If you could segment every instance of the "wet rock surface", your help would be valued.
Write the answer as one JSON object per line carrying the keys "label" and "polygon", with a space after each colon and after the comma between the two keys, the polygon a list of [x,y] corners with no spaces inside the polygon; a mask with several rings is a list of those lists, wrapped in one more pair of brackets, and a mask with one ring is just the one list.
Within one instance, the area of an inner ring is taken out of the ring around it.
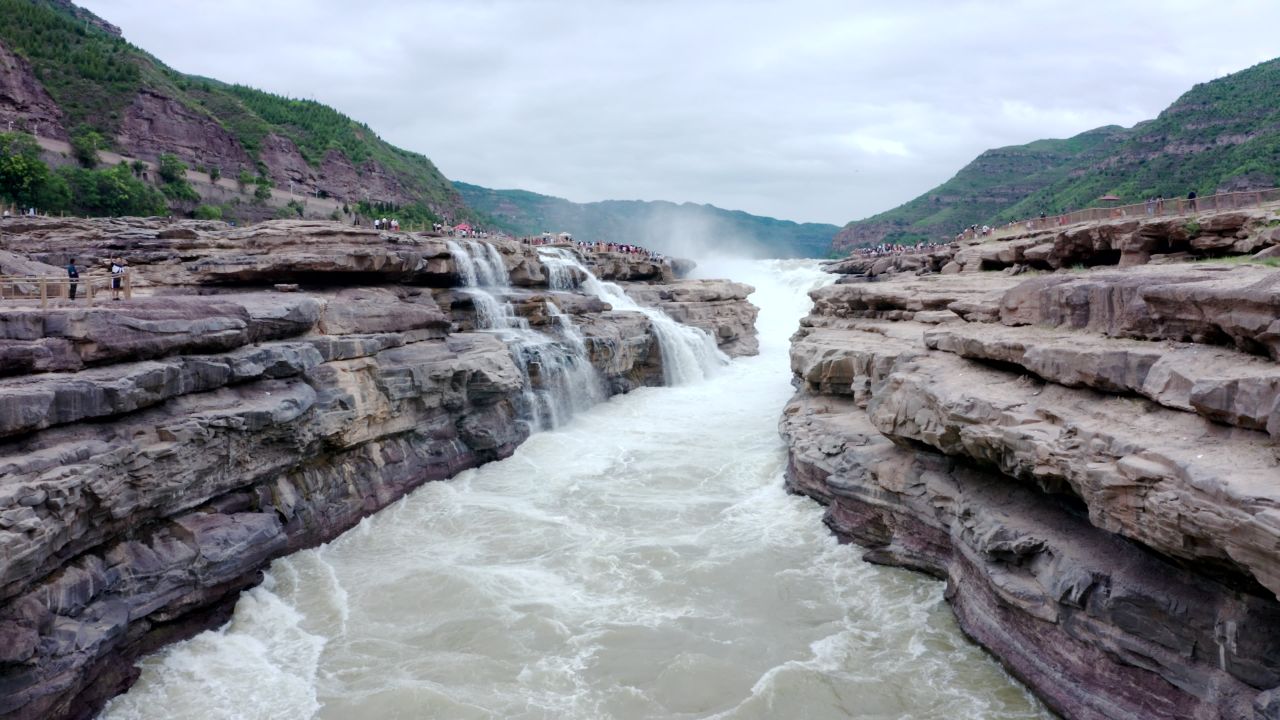
{"label": "wet rock surface", "polygon": [[759,351],[755,323],[759,311],[745,299],[754,290],[750,285],[728,281],[677,280],[671,282],[640,285],[630,288],[629,293],[642,304],[659,308],[679,322],[701,328],[711,333],[722,350],[731,357],[754,355]]}
{"label": "wet rock surface", "polygon": [[[1028,278],[993,272],[888,275],[872,282],[833,285],[814,292],[815,306],[793,339],[792,367],[798,392],[779,425],[790,447],[787,486],[827,505],[826,523],[840,536],[863,545],[865,560],[919,570],[947,580],[947,596],[963,629],[1066,718],[1274,718],[1280,675],[1280,450],[1276,442],[1279,378],[1272,340],[1280,310],[1273,296],[1280,270],[1196,263],[1054,273]],[[1101,232],[1072,235],[1095,252],[1111,252]]]}
{"label": "wet rock surface", "polygon": [[[422,484],[510,454],[531,432],[519,409],[530,377],[500,333],[476,331],[473,299],[459,289],[460,271],[444,238],[370,232],[330,223],[274,222],[235,231],[219,224],[150,220],[35,220],[8,224],[0,250],[56,268],[74,256],[90,278],[112,257],[129,263],[134,297],[127,301],[7,303],[0,312],[0,718],[85,718],[137,679],[132,662],[142,654],[225,621],[240,591],[256,584],[270,559],[326,541]],[[493,242],[516,287],[503,290],[516,313],[553,340],[563,329],[548,303],[570,317],[608,394],[662,382],[663,368],[650,322],[643,313],[614,310],[593,296],[550,290],[536,252],[516,242]],[[682,281],[651,262],[605,258],[616,278],[661,280],[659,285],[627,284],[639,303],[659,307],[711,333],[727,353],[753,354],[755,309],[745,299],[751,288],[723,281]]]}

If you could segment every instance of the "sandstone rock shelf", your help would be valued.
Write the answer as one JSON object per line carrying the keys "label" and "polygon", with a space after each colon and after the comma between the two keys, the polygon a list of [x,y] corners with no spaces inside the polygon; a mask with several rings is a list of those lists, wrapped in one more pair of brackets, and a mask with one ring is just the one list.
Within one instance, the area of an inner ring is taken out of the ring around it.
{"label": "sandstone rock shelf", "polygon": [[1269,268],[1195,263],[1017,276],[993,272],[884,274],[872,282],[833,285],[813,293],[816,305],[793,339],[791,364],[799,393],[784,413],[780,429],[790,446],[788,486],[827,505],[826,522],[839,536],[862,544],[868,561],[913,568],[942,578],[961,626],[1066,718],[1280,718],[1280,449],[1275,440],[1279,378],[1272,341],[1280,308],[1273,297],[1280,273]]}
{"label": "sandstone rock shelf", "polygon": [[1124,218],[1103,222],[1091,222],[1062,227],[1034,227],[997,239],[980,237],[956,242],[931,252],[868,257],[856,255],[827,264],[829,271],[843,276],[840,282],[853,282],[899,274],[972,273],[997,270],[1014,272],[1107,266],[1131,267],[1136,265],[1178,263],[1189,260],[1236,257],[1274,258],[1280,245],[1280,211],[1275,206],[1246,210],[1158,217]]}
{"label": "sandstone rock shelf", "polygon": [[[444,238],[368,232],[328,223],[275,222],[236,231],[210,222],[26,220],[6,226],[0,249],[53,275],[72,257],[92,276],[107,258],[124,257],[133,272],[135,299],[87,304],[5,302],[0,313],[0,718],[86,718],[137,678],[133,660],[157,647],[226,621],[240,591],[257,583],[271,559],[330,539],[420,485],[510,454],[531,432],[520,405],[541,374],[524,368],[500,334],[476,331],[475,306],[460,284],[455,260]],[[546,311],[551,301],[571,319],[608,394],[662,382],[662,354],[645,314],[615,310],[592,296],[550,290],[536,252],[513,242],[494,241],[514,287],[504,290],[515,312],[550,339],[560,338],[564,328]],[[751,288],[731,282],[678,280],[670,266],[619,255],[589,257],[606,277],[626,282],[639,302],[668,308],[686,322],[706,329],[730,355],[754,353],[754,309],[745,299]],[[272,292],[274,283],[297,283],[296,292]]]}

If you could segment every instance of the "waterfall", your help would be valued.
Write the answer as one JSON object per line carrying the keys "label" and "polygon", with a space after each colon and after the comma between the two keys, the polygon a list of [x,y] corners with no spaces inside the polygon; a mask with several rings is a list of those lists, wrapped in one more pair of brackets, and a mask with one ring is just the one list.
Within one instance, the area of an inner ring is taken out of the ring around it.
{"label": "waterfall", "polygon": [[464,287],[473,287],[480,285],[475,264],[469,252],[458,243],[450,239],[446,244],[454,260],[455,266]]}
{"label": "waterfall", "polygon": [[558,378],[563,387],[560,396],[572,402],[572,411],[584,410],[605,399],[605,391],[599,375],[591,364],[585,338],[579,328],[573,324],[571,318],[552,302],[547,300],[546,306],[548,313],[556,323],[561,335],[572,350],[565,358],[567,362],[561,366]]}
{"label": "waterfall", "polygon": [[527,319],[519,316],[511,303],[503,297],[510,288],[510,279],[500,252],[494,245],[470,240],[461,243],[450,240],[447,245],[453,257],[466,293],[475,307],[477,330],[497,333],[507,344],[524,379],[520,414],[533,430],[550,429],[560,426],[577,412],[588,408],[604,399],[603,385],[597,372],[590,362],[584,337],[568,316],[550,301],[545,304],[562,340],[532,329]]}
{"label": "waterfall", "polygon": [[549,288],[553,290],[577,290],[583,277],[579,273],[586,270],[569,251],[557,248],[544,248],[539,251],[547,277]]}
{"label": "waterfall", "polygon": [[528,329],[528,322],[516,315],[510,303],[498,298],[493,290],[509,287],[509,276],[499,251],[491,244],[468,240],[464,244],[449,239],[447,246],[453,258],[465,292],[472,299],[476,314],[477,327],[488,330]]}
{"label": "waterfall", "polygon": [[728,358],[720,351],[711,335],[702,329],[681,324],[659,309],[639,305],[616,284],[599,280],[580,260],[573,252],[562,248],[540,248],[539,253],[548,274],[548,281],[553,289],[571,289],[578,287],[609,304],[616,310],[639,312],[649,318],[661,351],[665,385],[679,385],[697,381],[709,376],[715,368],[728,363]]}
{"label": "waterfall", "polygon": [[465,287],[509,287],[509,276],[500,252],[493,245],[473,240],[466,240],[461,243],[449,239],[446,244],[455,261],[458,273]]}

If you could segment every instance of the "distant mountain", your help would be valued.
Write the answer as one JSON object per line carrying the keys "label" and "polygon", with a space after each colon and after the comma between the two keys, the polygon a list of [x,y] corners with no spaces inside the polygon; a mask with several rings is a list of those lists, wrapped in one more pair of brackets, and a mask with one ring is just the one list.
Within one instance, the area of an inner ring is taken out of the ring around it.
{"label": "distant mountain", "polygon": [[1207,83],[1196,85],[1154,119],[1127,129],[1114,126],[1099,128],[1066,140],[1047,140],[986,151],[947,182],[904,205],[843,227],[833,243],[836,250],[885,242],[913,242],[923,239],[945,239],[971,224],[997,224],[1046,212],[1050,214],[1089,206],[1101,195],[1115,194],[1127,202],[1139,202],[1151,196],[1179,197],[1194,189],[1202,195],[1222,191],[1275,187],[1280,180],[1280,62],[1278,58]]}
{"label": "distant mountain", "polygon": [[487,217],[497,227],[518,235],[569,232],[577,238],[638,245],[673,254],[688,253],[695,249],[716,249],[774,257],[826,257],[830,250],[831,238],[839,228],[833,225],[816,223],[800,223],[691,203],[678,204],[664,201],[609,201],[582,203],[520,190],[495,190],[455,181],[454,185],[468,206]]}
{"label": "distant mountain", "polygon": [[468,215],[457,192],[427,157],[389,145],[366,126],[319,102],[292,99],[178,72],[123,39],[116,27],[65,0],[0,0],[0,126],[64,141],[90,131],[100,136],[105,149],[153,162],[163,153],[173,154],[195,170],[214,170],[226,178],[262,175],[278,187],[291,187],[298,193],[326,195],[353,203],[366,200],[403,206],[400,215],[451,217]]}

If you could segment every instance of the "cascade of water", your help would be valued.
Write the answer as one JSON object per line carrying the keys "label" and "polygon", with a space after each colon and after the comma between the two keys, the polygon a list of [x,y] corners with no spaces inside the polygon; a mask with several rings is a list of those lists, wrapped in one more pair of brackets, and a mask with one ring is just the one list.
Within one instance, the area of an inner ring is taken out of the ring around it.
{"label": "cascade of water", "polygon": [[483,250],[486,259],[480,263],[485,265],[488,276],[492,278],[492,284],[496,286],[510,286],[510,279],[503,258],[495,246],[491,244],[474,241],[467,241],[474,251]]}
{"label": "cascade of water", "polygon": [[709,376],[715,368],[728,363],[728,358],[720,351],[711,335],[703,330],[679,323],[659,309],[639,305],[615,283],[601,281],[585,266],[575,254],[565,248],[540,248],[539,252],[551,284],[564,283],[571,288],[575,282],[585,291],[608,303],[616,310],[624,310],[642,313],[649,319],[659,343],[663,361],[664,382],[668,385],[677,385],[697,381]]}
{"label": "cascade of water", "polygon": [[509,288],[509,277],[500,253],[493,245],[470,240],[460,243],[449,239],[447,246],[452,254],[466,293],[472,299],[475,310],[478,329],[491,330],[528,329],[528,322],[517,315],[509,302],[499,299],[493,289]]}
{"label": "cascade of water", "polygon": [[550,302],[545,304],[563,339],[559,341],[530,328],[528,320],[518,315],[510,302],[500,296],[511,283],[501,253],[491,244],[469,240],[462,243],[448,241],[447,245],[454,258],[467,295],[471,298],[476,314],[476,329],[498,333],[508,345],[524,379],[520,413],[534,430],[556,428],[576,413],[604,399],[603,385],[587,354],[585,339],[569,318]]}
{"label": "cascade of water", "polygon": [[479,285],[479,279],[475,263],[469,252],[458,243],[449,239],[446,244],[454,260],[457,271],[464,287],[473,287]]}
{"label": "cascade of water", "polygon": [[554,290],[575,290],[579,287],[581,276],[575,271],[575,267],[580,266],[570,252],[560,248],[547,248],[539,251],[548,280],[548,286]]}
{"label": "cascade of water", "polygon": [[571,351],[563,356],[556,372],[557,381],[561,388],[559,395],[568,401],[572,411],[584,410],[605,399],[605,391],[599,375],[591,363],[585,338],[579,328],[574,325],[571,318],[566,314],[553,302],[547,301],[546,306],[548,313],[556,323],[561,335]]}

